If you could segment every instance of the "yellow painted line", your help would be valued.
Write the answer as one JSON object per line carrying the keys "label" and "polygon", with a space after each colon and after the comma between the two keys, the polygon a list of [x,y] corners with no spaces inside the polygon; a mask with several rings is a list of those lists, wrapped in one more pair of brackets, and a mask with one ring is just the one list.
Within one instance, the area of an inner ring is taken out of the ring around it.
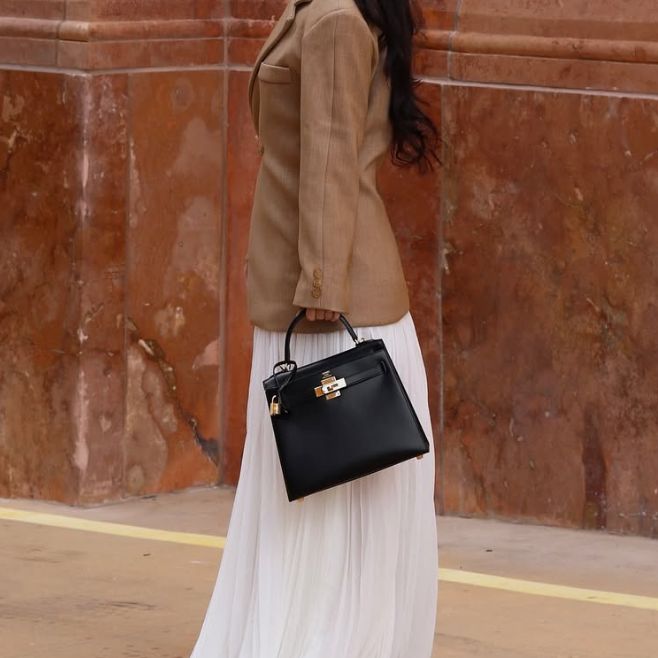
{"label": "yellow painted line", "polygon": [[0,507],[0,519],[68,529],[96,532],[126,537],[217,548],[224,548],[225,542],[225,537],[194,533],[170,531],[110,522],[89,520],[71,516],[61,515]]}
{"label": "yellow painted line", "polygon": [[653,597],[566,586],[547,583],[492,575],[483,573],[444,568],[439,568],[439,580],[513,592],[523,594],[544,596],[593,603],[621,606],[658,611],[658,598]]}
{"label": "yellow painted line", "polygon": [[[439,568],[439,581],[450,582],[513,592],[523,594],[543,596],[584,602],[619,606],[658,611],[658,598],[653,597],[581,588],[499,576],[482,573],[446,568]],[[101,521],[94,521],[71,516],[52,514],[4,507],[0,507],[0,519],[77,530],[96,532],[118,536],[128,537],[215,548],[224,548],[226,539],[220,536],[185,532],[179,532]]]}

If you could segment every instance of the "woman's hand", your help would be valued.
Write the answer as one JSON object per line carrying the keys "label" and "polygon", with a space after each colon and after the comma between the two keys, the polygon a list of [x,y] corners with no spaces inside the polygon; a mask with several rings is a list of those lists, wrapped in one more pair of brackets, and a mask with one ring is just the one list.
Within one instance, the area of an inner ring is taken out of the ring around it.
{"label": "woman's hand", "polygon": [[310,308],[306,308],[306,318],[311,321],[320,320],[324,320],[335,321],[339,319],[340,312],[336,311],[322,309]]}

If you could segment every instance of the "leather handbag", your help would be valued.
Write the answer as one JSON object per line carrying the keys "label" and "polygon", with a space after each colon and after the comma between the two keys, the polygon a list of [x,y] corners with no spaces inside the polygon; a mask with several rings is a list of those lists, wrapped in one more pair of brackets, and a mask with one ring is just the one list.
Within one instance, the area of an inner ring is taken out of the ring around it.
{"label": "leather handbag", "polygon": [[359,478],[415,457],[419,459],[429,451],[429,443],[382,338],[359,338],[343,313],[338,316],[355,343],[354,347],[311,363],[300,366],[290,357],[290,343],[293,329],[306,312],[302,308],[291,321],[285,336],[284,360],[274,364],[273,373],[263,383],[284,480],[289,501]]}

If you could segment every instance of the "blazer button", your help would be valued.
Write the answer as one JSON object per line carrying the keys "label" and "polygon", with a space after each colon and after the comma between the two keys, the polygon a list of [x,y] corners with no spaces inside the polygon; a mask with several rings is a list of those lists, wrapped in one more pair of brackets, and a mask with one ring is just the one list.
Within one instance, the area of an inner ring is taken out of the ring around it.
{"label": "blazer button", "polygon": [[321,269],[317,268],[313,271],[313,274],[314,278],[319,279],[321,278],[322,273]]}
{"label": "blazer button", "polygon": [[315,298],[319,298],[321,294],[320,289],[314,287],[311,292],[312,296]]}

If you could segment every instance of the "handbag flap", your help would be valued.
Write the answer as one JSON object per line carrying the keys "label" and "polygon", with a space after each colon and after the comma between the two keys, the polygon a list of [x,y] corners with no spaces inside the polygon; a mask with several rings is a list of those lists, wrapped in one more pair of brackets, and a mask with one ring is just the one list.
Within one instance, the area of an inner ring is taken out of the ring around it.
{"label": "handbag flap", "polygon": [[315,392],[328,371],[339,382],[338,389],[354,386],[388,372],[386,349],[381,339],[370,339],[353,348],[300,367],[295,371],[288,373],[284,371],[268,377],[263,383],[268,401],[276,394],[280,395],[285,407],[289,411],[297,405],[321,399],[325,394],[319,395]]}
{"label": "handbag flap", "polygon": [[[306,404],[315,400],[322,400],[326,394],[336,390],[341,391],[349,388],[386,373],[388,369],[386,363],[383,359],[377,359],[376,364],[367,366],[373,361],[372,357],[362,359],[364,368],[354,372],[354,368],[350,368],[350,373],[342,375],[340,366],[331,371],[336,380],[335,384],[325,387],[325,393],[315,389],[321,389],[321,374],[314,378],[307,376],[284,389],[282,396],[288,411],[302,404]],[[349,365],[358,367],[358,361]]]}

